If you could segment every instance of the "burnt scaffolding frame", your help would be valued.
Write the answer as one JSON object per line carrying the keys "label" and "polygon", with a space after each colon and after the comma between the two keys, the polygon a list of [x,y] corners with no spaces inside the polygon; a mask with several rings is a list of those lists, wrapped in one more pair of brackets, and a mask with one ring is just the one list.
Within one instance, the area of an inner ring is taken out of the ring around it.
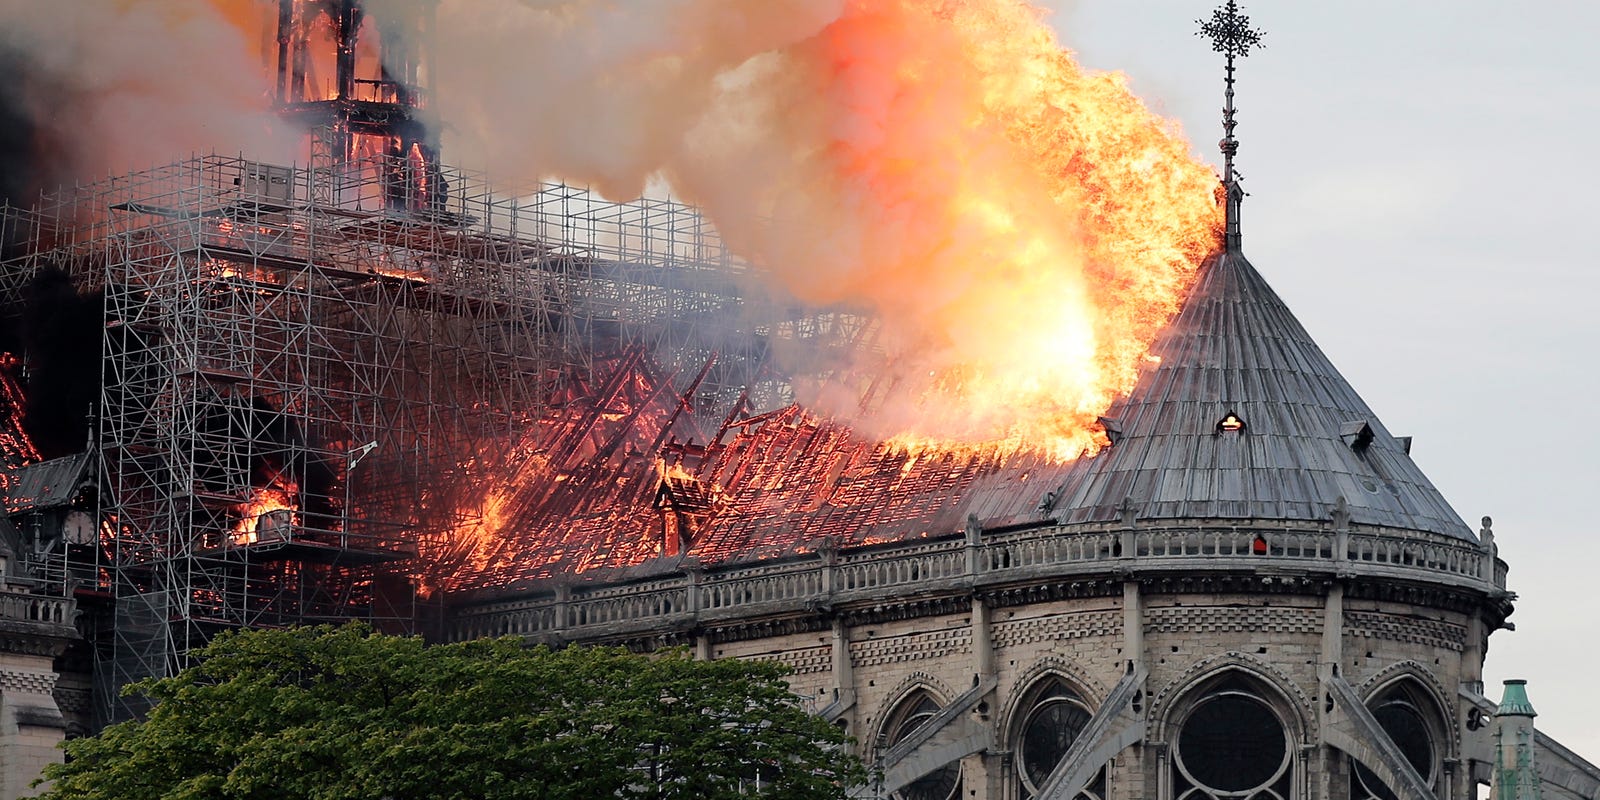
{"label": "burnt scaffolding frame", "polygon": [[[681,393],[694,386],[693,413],[715,423],[737,406],[749,414],[792,401],[788,382],[769,362],[775,338],[825,338],[847,348],[870,342],[870,323],[847,311],[810,309],[748,290],[749,271],[694,208],[667,199],[607,202],[580,188],[552,183],[521,193],[495,193],[483,176],[447,168],[448,203],[423,210],[393,196],[381,164],[319,156],[307,168],[275,167],[236,157],[200,157],[62,192],[31,210],[0,210],[0,226],[35,245],[0,265],[0,292],[14,298],[32,273],[47,263],[67,268],[81,288],[103,290],[106,319],[95,439],[101,466],[101,546],[61,554],[71,586],[111,596],[113,614],[95,644],[100,714],[114,720],[142,710],[116,690],[130,681],[173,674],[219,630],[362,619],[388,631],[417,632],[427,615],[416,592],[417,557],[448,549],[452,532],[483,512],[458,502],[514,454],[522,430],[551,399],[594,385],[604,357],[629,347],[645,351]],[[244,508],[268,481],[293,495],[289,510],[246,519]]]}

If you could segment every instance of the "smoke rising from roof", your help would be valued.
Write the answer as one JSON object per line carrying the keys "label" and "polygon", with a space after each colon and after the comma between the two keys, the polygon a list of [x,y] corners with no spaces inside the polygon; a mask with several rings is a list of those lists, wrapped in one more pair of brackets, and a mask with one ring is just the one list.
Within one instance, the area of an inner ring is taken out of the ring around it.
{"label": "smoke rising from roof", "polygon": [[1132,383],[1154,332],[1173,314],[1194,269],[1216,241],[1215,174],[1191,154],[1172,126],[1147,111],[1118,76],[1085,73],[1060,46],[1036,9],[1022,0],[667,0],[645,4],[590,0],[526,0],[518,5],[445,0],[440,15],[437,94],[451,156],[481,157],[492,174],[523,179],[552,176],[594,186],[611,198],[635,197],[656,177],[705,210],[736,252],[771,270],[784,290],[809,302],[863,308],[878,316],[888,358],[854,383],[815,385],[803,399],[816,410],[846,417],[875,435],[971,444],[1028,441],[1067,458],[1093,445],[1093,419]]}
{"label": "smoke rising from roof", "polygon": [[149,0],[75,0],[63,4],[33,0],[0,0],[0,177],[0,200],[27,206],[35,194],[65,181],[91,179],[164,163],[190,153],[247,151],[267,160],[291,161],[295,137],[273,115],[252,2],[221,4],[153,2]]}
{"label": "smoke rising from roof", "polygon": [[[272,113],[265,68],[254,38],[260,31],[250,3],[174,3],[145,0],[77,0],[65,3],[0,0],[0,203],[24,207],[60,185],[146,168],[195,152],[250,152],[263,159],[291,160],[296,137]],[[83,447],[87,411],[97,398],[102,314],[99,294],[80,294],[63,272],[47,268],[36,275],[22,296],[22,309],[0,309],[6,328],[0,347],[28,356],[26,425],[46,458]],[[22,243],[0,241],[0,256]]]}
{"label": "smoke rising from roof", "polygon": [[100,340],[103,329],[102,297],[99,292],[79,293],[65,272],[49,267],[37,273],[24,292],[20,325],[22,350],[29,354],[24,425],[45,459],[80,451],[86,440],[86,412],[98,401]]}
{"label": "smoke rising from roof", "polygon": [[[609,198],[632,198],[658,179],[706,211],[735,252],[772,271],[781,295],[868,311],[877,317],[888,363],[856,370],[857,380],[801,387],[814,410],[851,419],[873,435],[969,444],[1028,441],[1067,457],[1093,445],[1093,419],[1133,382],[1147,345],[1170,315],[1216,234],[1215,178],[1167,123],[1146,111],[1118,77],[1081,71],[1025,0],[543,0],[444,0],[439,9],[433,96],[450,157],[512,184],[550,176],[593,185]],[[23,66],[0,96],[1,156],[27,166],[5,191],[22,193],[53,180],[138,168],[196,150],[242,150],[261,160],[290,161],[293,138],[273,116],[265,67],[272,5],[261,0],[178,4],[136,0],[88,0],[48,7],[25,0],[0,0],[0,54]],[[369,0],[375,13],[402,13],[412,0]]]}
{"label": "smoke rising from roof", "polygon": [[520,3],[482,3],[471,0],[446,0],[441,9],[436,49],[438,100],[455,161],[465,159],[491,173],[527,177],[558,176],[592,185],[609,198],[626,199],[642,194],[650,177],[681,156],[694,131],[731,98],[736,68],[764,54],[775,54],[815,36],[844,12],[845,0],[666,0],[648,3],[618,3],[607,0],[526,0]]}

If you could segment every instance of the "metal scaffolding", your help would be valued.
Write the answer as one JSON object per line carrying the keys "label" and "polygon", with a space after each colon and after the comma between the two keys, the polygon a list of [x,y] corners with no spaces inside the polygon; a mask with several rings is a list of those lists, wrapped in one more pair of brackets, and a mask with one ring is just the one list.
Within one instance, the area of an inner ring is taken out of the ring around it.
{"label": "metal scaffolding", "polygon": [[[31,242],[0,265],[0,290],[12,297],[43,264],[67,268],[82,288],[103,290],[106,322],[96,443],[102,471],[100,546],[69,548],[70,575],[112,599],[115,617],[97,644],[107,714],[114,718],[139,709],[117,706],[115,688],[140,678],[170,675],[219,630],[364,618],[388,630],[412,631],[426,618],[416,583],[419,553],[446,552],[452,535],[479,512],[459,499],[490,480],[539,414],[597,384],[597,364],[622,352],[643,353],[700,418],[758,412],[791,401],[789,383],[770,363],[774,339],[806,337],[854,346],[870,327],[852,313],[818,312],[747,290],[748,267],[729,254],[713,228],[688,206],[655,198],[615,204],[563,184],[518,194],[495,194],[481,176],[443,168],[423,181],[393,181],[391,163],[329,159],[296,169],[213,155],[66,191],[32,212],[4,211],[0,223],[13,241]],[[408,196],[426,182],[428,198]]]}

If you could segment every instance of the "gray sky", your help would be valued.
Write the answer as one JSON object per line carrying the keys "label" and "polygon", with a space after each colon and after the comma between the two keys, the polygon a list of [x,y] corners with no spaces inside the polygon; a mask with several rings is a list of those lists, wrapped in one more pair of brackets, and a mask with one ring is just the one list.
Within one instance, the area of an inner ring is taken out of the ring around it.
{"label": "gray sky", "polygon": [[[1600,547],[1588,505],[1600,491],[1600,430],[1592,406],[1600,396],[1600,314],[1594,237],[1600,170],[1595,131],[1600,128],[1600,51],[1591,40],[1600,27],[1600,4],[1587,1],[1390,0],[1256,1],[1244,9],[1267,34],[1267,47],[1241,62],[1238,90],[1240,152],[1236,162],[1250,194],[1243,211],[1245,252],[1394,434],[1416,436],[1412,455],[1469,524],[1490,515],[1517,601],[1516,630],[1492,636],[1486,676],[1494,700],[1504,678],[1526,677],[1541,728],[1592,760],[1600,760],[1600,697],[1590,676],[1600,649],[1595,586]],[[1202,0],[1054,0],[1052,24],[1089,67],[1125,71],[1138,94],[1181,124],[1201,154],[1217,162],[1223,64],[1193,32],[1216,4]]]}

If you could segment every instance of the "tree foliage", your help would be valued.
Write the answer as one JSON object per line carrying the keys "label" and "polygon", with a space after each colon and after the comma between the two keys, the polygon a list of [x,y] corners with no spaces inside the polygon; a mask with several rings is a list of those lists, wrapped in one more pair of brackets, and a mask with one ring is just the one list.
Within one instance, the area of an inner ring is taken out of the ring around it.
{"label": "tree foliage", "polygon": [[201,651],[196,665],[171,678],[141,682],[129,688],[156,701],[146,719],[109,726],[98,736],[66,742],[68,762],[47,768],[51,800],[186,800],[296,798],[311,800],[457,798],[714,800],[752,795],[793,800],[839,796],[866,777],[840,730],[803,710],[783,680],[784,668],[770,662],[696,661],[679,651],[650,657],[604,648],[528,649],[512,638],[426,647],[420,640],[381,635],[362,625],[230,633]]}

